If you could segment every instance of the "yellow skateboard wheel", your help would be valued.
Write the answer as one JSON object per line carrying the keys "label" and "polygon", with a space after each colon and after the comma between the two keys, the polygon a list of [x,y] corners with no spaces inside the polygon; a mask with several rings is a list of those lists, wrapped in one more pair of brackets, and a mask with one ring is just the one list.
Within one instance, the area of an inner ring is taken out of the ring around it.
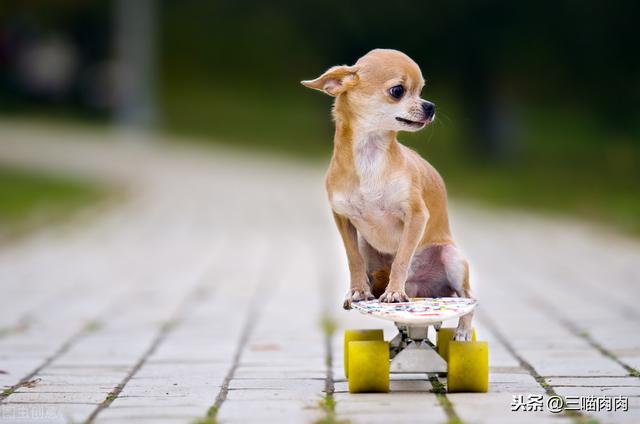
{"label": "yellow skateboard wheel", "polygon": [[469,342],[449,341],[448,352],[449,358],[448,363],[447,388],[449,392],[488,392],[488,376],[489,372],[488,357],[488,346],[487,342],[479,342],[473,341]]}
{"label": "yellow skateboard wheel", "polygon": [[370,330],[366,330],[345,330],[344,335],[344,367],[345,377],[349,378],[348,377],[349,350],[348,349],[349,343],[353,341],[384,341],[383,329],[376,329]]}
{"label": "yellow skateboard wheel", "polygon": [[389,392],[389,370],[390,364],[389,347],[389,343],[384,341],[353,341],[348,344],[349,367],[349,372],[348,385],[350,393]]}
{"label": "yellow skateboard wheel", "polygon": [[[442,327],[437,333],[436,344],[437,351],[440,355],[445,361],[449,361],[449,344],[453,339],[455,335],[456,328],[446,328]],[[472,333],[472,341],[476,341],[476,335],[475,328],[473,328]]]}

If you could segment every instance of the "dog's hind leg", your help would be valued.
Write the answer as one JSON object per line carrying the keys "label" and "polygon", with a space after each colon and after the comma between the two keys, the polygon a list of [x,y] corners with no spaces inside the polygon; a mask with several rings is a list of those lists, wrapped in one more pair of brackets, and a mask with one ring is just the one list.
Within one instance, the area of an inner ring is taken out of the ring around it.
{"label": "dog's hind leg", "polygon": [[367,276],[368,276],[372,294],[377,298],[384,292],[388,284],[391,265],[393,260],[392,255],[381,253],[374,248],[361,236],[359,236],[359,249],[363,258],[364,258]]}
{"label": "dog's hind leg", "polygon": [[[459,297],[472,298],[469,281],[469,268],[468,263],[455,246],[448,245],[443,247],[441,257],[449,283]],[[461,317],[460,316],[454,339],[458,341],[471,341],[472,337],[472,329],[473,311]]]}

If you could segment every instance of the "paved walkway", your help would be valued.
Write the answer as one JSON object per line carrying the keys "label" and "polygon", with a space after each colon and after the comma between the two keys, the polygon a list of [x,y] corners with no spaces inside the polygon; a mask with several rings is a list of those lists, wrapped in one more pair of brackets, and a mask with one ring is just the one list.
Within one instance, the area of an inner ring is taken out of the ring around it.
{"label": "paved walkway", "polygon": [[[472,284],[481,303],[476,324],[480,338],[490,341],[491,382],[489,394],[440,394],[421,375],[393,379],[391,394],[348,394],[342,372],[342,328],[383,326],[390,337],[394,327],[339,308],[347,282],[346,259],[331,220],[322,187],[323,170],[272,159],[253,159],[223,151],[180,150],[166,145],[116,140],[114,135],[12,126],[0,123],[0,160],[73,173],[117,185],[126,192],[125,200],[99,211],[89,211],[69,224],[39,232],[16,243],[0,247],[0,387],[0,422],[190,423],[209,417],[209,422],[267,422],[434,423],[582,422],[590,418],[604,422],[640,423],[640,307],[640,245],[605,232],[565,222],[453,206],[453,228],[472,265]],[[537,396],[627,396],[629,412],[548,412],[510,412],[514,394],[529,400]],[[332,338],[325,335],[331,321],[339,327]]]}

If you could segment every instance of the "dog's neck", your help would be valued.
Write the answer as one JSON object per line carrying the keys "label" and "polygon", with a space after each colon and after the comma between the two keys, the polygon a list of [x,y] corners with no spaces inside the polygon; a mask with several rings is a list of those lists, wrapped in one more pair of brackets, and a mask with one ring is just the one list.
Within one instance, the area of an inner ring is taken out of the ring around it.
{"label": "dog's neck", "polygon": [[377,176],[382,171],[392,155],[397,152],[399,148],[395,131],[381,130],[373,123],[369,122],[365,117],[355,114],[349,104],[349,100],[345,94],[337,98],[333,108],[333,115],[336,125],[336,130],[334,138],[334,159],[348,168],[356,170],[361,180]]}
{"label": "dog's neck", "polygon": [[336,129],[334,139],[334,158],[340,162],[347,161],[345,165],[356,171],[360,179],[364,180],[378,176],[384,169],[386,164],[390,161],[392,155],[397,152],[399,147],[396,138],[397,133],[393,131],[376,129],[352,116],[348,117],[337,115],[335,117]]}

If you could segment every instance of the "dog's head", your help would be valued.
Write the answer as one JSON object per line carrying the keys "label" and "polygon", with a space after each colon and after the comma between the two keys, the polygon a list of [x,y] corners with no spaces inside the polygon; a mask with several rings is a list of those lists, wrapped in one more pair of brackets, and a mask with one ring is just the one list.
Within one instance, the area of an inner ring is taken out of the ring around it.
{"label": "dog's head", "polygon": [[405,54],[395,50],[375,49],[365,55],[352,66],[333,66],[317,79],[301,82],[307,87],[316,89],[336,98],[334,113],[339,118],[356,120],[359,125],[368,130],[416,131],[435,120],[435,104],[420,98],[421,91],[424,86],[424,80],[417,64]]}

